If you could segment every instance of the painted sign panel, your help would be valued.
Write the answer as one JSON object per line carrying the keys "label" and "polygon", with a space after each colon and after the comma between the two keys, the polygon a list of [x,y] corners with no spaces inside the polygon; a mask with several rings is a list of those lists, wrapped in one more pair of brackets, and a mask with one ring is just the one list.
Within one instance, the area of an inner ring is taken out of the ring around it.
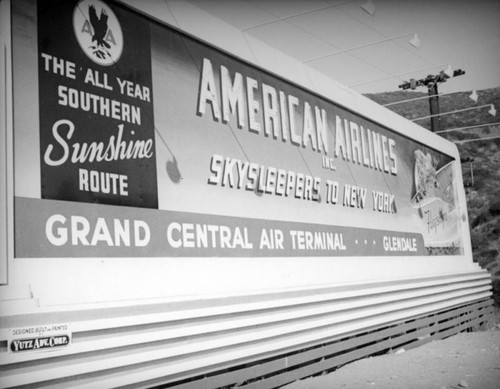
{"label": "painted sign panel", "polygon": [[40,113],[41,180],[42,198],[157,208],[156,169],[149,28],[148,23],[128,12],[107,5],[101,1],[83,0],[82,1],[39,2],[38,7],[38,33]]}
{"label": "painted sign panel", "polygon": [[[65,3],[56,12],[44,2],[38,2],[38,68],[40,92],[40,134],[41,198],[16,197],[16,257],[71,257],[94,256],[121,257],[164,257],[377,256],[454,255],[462,253],[461,224],[457,209],[456,161],[452,157],[417,142],[352,111],[162,25],[157,24],[115,3],[85,0]],[[64,41],[54,30],[61,23]]]}
{"label": "painted sign panel", "polygon": [[133,208],[122,209],[119,214],[111,207],[96,205],[97,211],[83,204],[72,204],[67,202],[17,198],[15,209],[19,216],[15,234],[20,238],[30,242],[19,248],[17,255],[21,257],[68,257],[72,256],[87,257],[195,257],[199,256],[232,257],[363,256],[426,255],[422,235],[397,231],[384,231],[371,229],[245,218],[170,211],[158,211]]}

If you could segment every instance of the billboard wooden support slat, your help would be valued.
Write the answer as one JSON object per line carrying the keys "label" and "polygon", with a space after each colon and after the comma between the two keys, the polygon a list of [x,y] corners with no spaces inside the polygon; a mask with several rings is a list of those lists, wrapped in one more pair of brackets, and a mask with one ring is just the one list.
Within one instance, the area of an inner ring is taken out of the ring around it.
{"label": "billboard wooden support slat", "polygon": [[[310,351],[300,352],[251,367],[207,377],[203,379],[172,386],[178,389],[196,389],[200,387],[210,389],[233,385],[244,388],[276,388],[285,384],[336,368],[352,361],[383,351],[402,346],[407,350],[434,340],[439,340],[471,328],[487,321],[492,312],[491,300],[477,303],[451,310],[446,313],[416,319],[410,322],[395,324],[385,330],[374,329],[368,333],[359,335],[353,334],[353,339],[339,340],[331,346],[321,346]],[[309,364],[295,370],[293,366],[320,359],[324,359],[319,362]],[[454,320],[449,320],[453,317],[461,315],[467,312],[471,315],[467,320],[458,317]],[[429,324],[433,324],[432,330],[434,334],[429,334]],[[286,372],[273,375],[281,370]],[[265,379],[268,374],[273,376]],[[241,383],[251,381],[246,385]],[[376,344],[363,346],[375,342]],[[341,354],[332,357],[333,354]],[[425,336],[423,340],[418,339]],[[443,331],[443,327],[448,329]]]}
{"label": "billboard wooden support slat", "polygon": [[[179,338],[225,331],[240,331],[253,326],[266,327],[270,329],[267,333],[233,336],[233,342],[237,343],[241,337],[246,341],[269,338],[275,333],[293,332],[295,327],[303,330],[334,324],[340,325],[345,321],[365,320],[370,316],[394,313],[402,309],[411,310],[419,307],[488,291],[489,284],[479,273],[475,279],[469,275],[458,277],[441,278],[440,282],[434,282],[415,280],[397,283],[392,283],[390,287],[374,284],[369,288],[365,285],[359,287],[364,288],[363,297],[359,296],[358,289],[352,288],[349,293],[340,288],[313,289],[301,297],[288,297],[286,293],[261,294],[253,296],[242,296],[240,300],[235,298],[231,304],[227,301],[222,311],[218,311],[216,307],[217,302],[206,297],[204,303],[213,308],[198,310],[186,309],[196,301],[177,302],[172,304],[160,304],[142,308],[142,314],[129,315],[129,309],[112,310],[114,318],[104,318],[111,313],[107,310],[82,312],[77,312],[78,321],[75,321],[75,312],[59,313],[59,321],[71,324],[74,346],[60,351],[58,355],[65,355],[69,357],[73,354],[118,348],[124,344],[130,346],[163,341],[175,342]],[[28,360],[43,358],[43,354],[19,354],[0,356],[0,361],[20,362]],[[32,316],[28,322],[17,321],[15,316],[3,318],[4,326],[8,327],[10,323],[17,323],[17,327],[24,327],[36,320]],[[176,347],[174,342],[169,346],[169,356],[186,354],[191,349],[187,346]],[[42,315],[35,321],[43,323],[48,315]],[[281,323],[291,323],[276,330]],[[196,345],[195,349],[200,349],[202,345]],[[1,331],[7,336],[9,332]],[[302,323],[297,327],[294,323]]]}
{"label": "billboard wooden support slat", "polygon": [[[188,334],[173,339],[150,341],[145,337],[142,343],[132,344],[126,343],[130,331],[146,334],[155,329],[148,324],[141,328],[135,326],[114,332],[108,330],[85,333],[72,333],[73,348],[67,348],[72,354],[23,354],[27,357],[35,356],[28,369],[25,362],[11,363],[8,370],[2,373],[2,385],[11,382],[28,384],[37,382],[44,377],[54,385],[60,380],[67,382],[67,376],[80,376],[76,384],[85,386],[84,381],[107,380],[122,380],[123,384],[136,380],[152,380],[168,375],[170,381],[181,377],[186,378],[196,375],[200,369],[207,372],[244,363],[275,358],[279,354],[295,352],[299,344],[301,349],[310,350],[299,355],[289,355],[286,360],[288,367],[360,346],[364,343],[364,337],[352,337],[361,331],[369,331],[368,335],[382,339],[415,328],[423,328],[428,331],[437,320],[436,315],[396,326],[397,321],[404,323],[410,317],[427,312],[438,312],[441,320],[452,326],[456,324],[448,318],[467,313],[471,308],[467,307],[439,313],[443,306],[463,304],[474,295],[478,299],[486,297],[484,286],[474,286],[469,280],[469,284],[458,283],[462,288],[468,291],[469,297],[464,299],[451,293],[441,295],[442,303],[430,303],[423,299],[416,299],[415,307],[388,306],[373,312],[373,319],[364,308],[358,309],[359,315],[354,316],[347,310],[343,320],[323,322],[322,327],[296,326],[304,320],[297,317],[289,322],[275,323],[250,324],[254,333],[271,330],[272,337],[252,337],[244,320],[240,328],[212,333]],[[115,338],[119,340],[105,349],[91,345],[97,341]],[[331,345],[327,348],[312,348],[319,342],[327,342],[331,339],[344,339],[351,338]],[[476,305],[474,314],[479,315],[479,309],[492,303],[487,301]],[[157,323],[165,327],[183,325],[178,322]],[[383,323],[388,323],[389,328],[376,331]],[[342,311],[333,312],[333,317],[342,317]],[[8,361],[10,355],[4,354],[1,360]],[[121,371],[119,379],[115,377],[117,371]],[[275,363],[267,367],[279,368]],[[210,316],[202,320],[213,321]],[[175,349],[184,351],[176,355]],[[246,314],[251,320],[252,311]],[[79,348],[87,343],[89,347]],[[413,333],[414,338],[421,333]],[[10,354],[14,357],[21,354]]]}

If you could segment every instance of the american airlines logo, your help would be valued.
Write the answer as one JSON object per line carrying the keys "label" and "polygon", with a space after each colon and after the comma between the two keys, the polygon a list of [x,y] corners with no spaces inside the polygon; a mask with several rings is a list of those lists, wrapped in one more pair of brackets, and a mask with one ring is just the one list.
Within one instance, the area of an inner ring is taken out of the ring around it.
{"label": "american airlines logo", "polygon": [[81,0],[74,9],[73,18],[73,25],[75,34],[80,46],[85,53],[91,60],[100,65],[107,66],[114,64],[119,60],[123,50],[123,33],[119,22],[113,11],[104,2],[97,0]]}

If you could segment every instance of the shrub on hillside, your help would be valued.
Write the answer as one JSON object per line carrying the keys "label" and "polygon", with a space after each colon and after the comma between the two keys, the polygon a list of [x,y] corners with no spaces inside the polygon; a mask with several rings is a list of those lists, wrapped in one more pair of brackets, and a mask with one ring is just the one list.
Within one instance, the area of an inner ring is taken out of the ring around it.
{"label": "shrub on hillside", "polygon": [[486,246],[487,244],[488,243],[483,234],[479,234],[474,232],[471,232],[471,242],[472,250],[475,252],[482,248]]}
{"label": "shrub on hillside", "polygon": [[487,249],[479,252],[476,257],[477,257],[477,261],[480,266],[484,268],[485,268],[490,264],[496,261],[497,258],[499,254],[497,250],[493,249]]}
{"label": "shrub on hillside", "polygon": [[489,210],[489,211],[492,216],[496,216],[500,215],[500,199],[495,201],[490,205]]}
{"label": "shrub on hillside", "polygon": [[486,223],[490,220],[491,216],[488,208],[482,208],[478,214],[472,217],[471,218],[471,223],[470,225],[472,229],[474,229]]}
{"label": "shrub on hillside", "polygon": [[497,307],[500,307],[500,279],[497,278],[492,280],[492,286],[493,298],[494,302]]}

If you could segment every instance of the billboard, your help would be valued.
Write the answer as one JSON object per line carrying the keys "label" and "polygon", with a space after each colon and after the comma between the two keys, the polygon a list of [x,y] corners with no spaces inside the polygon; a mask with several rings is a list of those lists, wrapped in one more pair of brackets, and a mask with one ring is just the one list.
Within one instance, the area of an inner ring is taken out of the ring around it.
{"label": "billboard", "polygon": [[258,68],[170,28],[150,20],[114,2],[83,0],[54,2],[38,1],[36,11],[37,49],[38,113],[38,127],[29,132],[27,144],[40,143],[37,151],[20,145],[18,153],[37,153],[39,181],[16,171],[16,179],[26,181],[26,186],[40,184],[40,197],[16,195],[15,248],[16,257],[329,257],[459,255],[464,250],[457,207],[456,161],[450,156],[415,141],[364,116]]}

